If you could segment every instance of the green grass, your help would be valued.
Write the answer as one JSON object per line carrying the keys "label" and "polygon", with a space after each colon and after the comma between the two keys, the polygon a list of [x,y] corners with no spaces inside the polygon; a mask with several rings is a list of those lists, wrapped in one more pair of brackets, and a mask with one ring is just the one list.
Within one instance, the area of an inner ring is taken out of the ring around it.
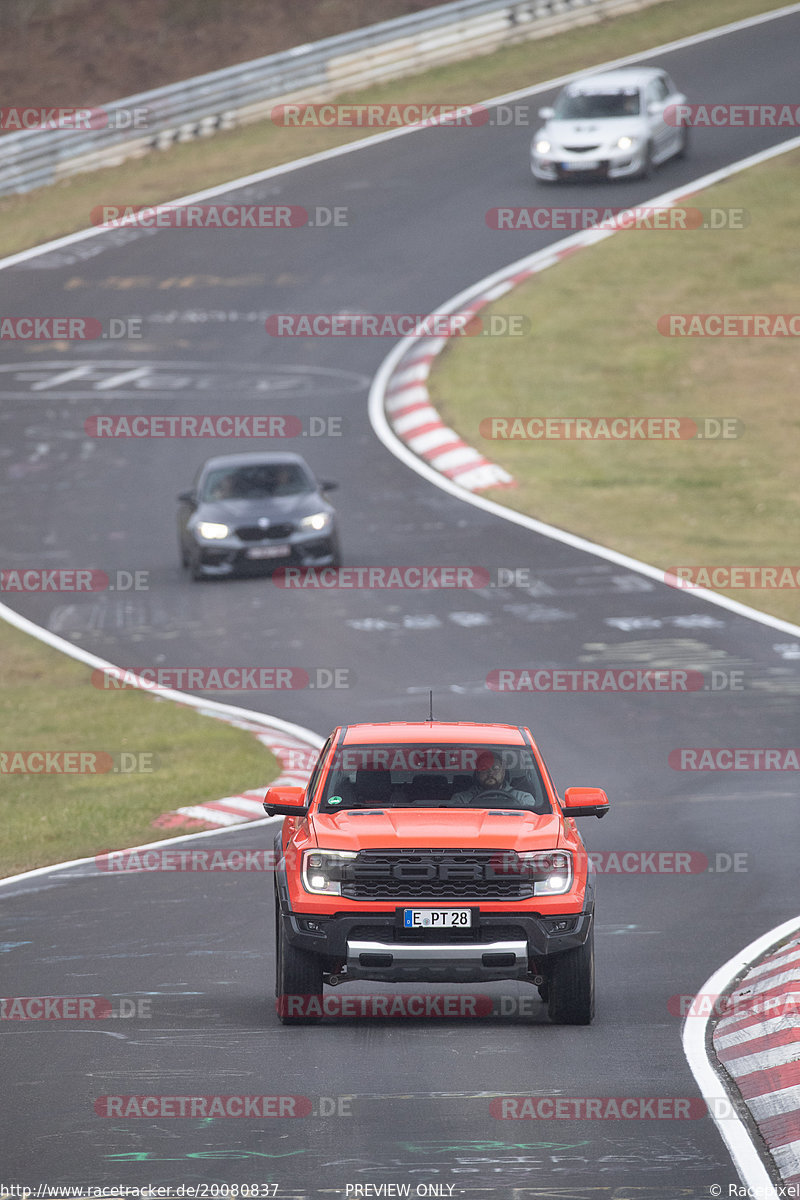
{"label": "green grass", "polygon": [[[798,339],[665,337],[655,326],[664,313],[796,313],[800,261],[791,196],[796,184],[800,151],[741,173],[691,199],[690,205],[745,208],[751,219],[742,231],[623,231],[541,273],[491,307],[489,312],[528,315],[533,326],[529,338],[469,338],[451,345],[435,365],[430,391],[441,414],[468,442],[510,471],[519,486],[493,494],[505,505],[663,568],[683,564],[796,565],[800,490],[796,450],[800,433]],[[478,427],[485,417],[568,416],[735,417],[745,425],[741,438],[725,441],[516,441],[481,438]],[[798,590],[731,590],[724,594],[784,619],[800,621]],[[543,189],[537,203],[552,203]]]}
{"label": "green grass", "polygon": [[0,845],[0,877],[39,866],[175,835],[152,826],[153,819],[178,807],[214,800],[269,783],[279,773],[276,759],[250,734],[176,704],[136,690],[102,691],[92,685],[90,668],[43,645],[11,626],[0,622],[0,656],[3,666],[0,694],[1,754],[29,750],[80,750],[153,755],[142,764],[154,769],[126,774],[0,774],[0,817],[3,833]]}
{"label": "green grass", "polygon": [[[364,135],[357,130],[285,129],[266,121],[175,147],[95,173],[77,176],[24,196],[0,198],[0,257],[90,226],[90,211],[99,205],[160,203],[359,138]],[[337,98],[339,103],[417,102],[421,100],[445,104],[469,103],[536,84],[558,76],[774,8],[773,0],[667,0],[663,3],[617,19],[600,21],[553,37],[530,41],[501,51]]]}

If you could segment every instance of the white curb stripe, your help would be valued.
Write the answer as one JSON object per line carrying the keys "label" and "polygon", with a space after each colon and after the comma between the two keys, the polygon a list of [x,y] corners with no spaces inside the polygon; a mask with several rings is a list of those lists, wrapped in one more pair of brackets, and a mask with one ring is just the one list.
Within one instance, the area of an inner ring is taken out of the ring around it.
{"label": "white curb stripe", "polygon": [[260,817],[264,814],[263,803],[260,801],[249,799],[243,796],[235,796],[221,799],[212,803],[210,807],[216,809],[222,809],[245,814],[253,814]]}
{"label": "white curb stripe", "polygon": [[225,827],[240,823],[244,820],[249,820],[235,814],[219,811],[202,805],[182,807],[174,811],[191,819],[198,820]]}
{"label": "white curb stripe", "polygon": [[800,1176],[800,1140],[796,1140],[787,1145],[776,1147],[773,1156],[784,1179],[790,1182],[798,1180]]}
{"label": "white curb stripe", "polygon": [[724,1050],[734,1046],[745,1046],[749,1042],[774,1033],[779,1033],[791,1028],[800,1028],[800,1015],[792,1015],[786,1016],[779,1016],[764,1020],[755,1018],[752,1024],[743,1027],[738,1031],[720,1035],[718,1031],[720,1027],[718,1024],[714,1037],[714,1046],[717,1051]]}
{"label": "white curb stripe", "polygon": [[485,464],[486,460],[474,449],[463,444],[457,448],[440,455],[431,460],[436,469],[449,473],[453,473],[455,468],[468,464]]}
{"label": "white curb stripe", "polygon": [[800,1060],[800,1042],[794,1042],[789,1044],[764,1050],[758,1053],[747,1055],[737,1058],[721,1059],[727,1071],[737,1079],[767,1071],[774,1067],[785,1066]]}
{"label": "white curb stripe", "polygon": [[760,966],[749,973],[748,979],[755,978],[762,976],[774,970],[783,963],[787,964],[795,960],[800,967],[800,946],[795,944],[779,955],[772,956],[764,961]]}
{"label": "white curb stripe", "polygon": [[428,457],[431,451],[446,445],[450,446],[459,440],[454,431],[444,426],[439,426],[438,428],[430,430],[428,432],[416,435],[407,442],[416,453]]}
{"label": "white curb stripe", "polygon": [[747,1100],[748,1107],[757,1121],[779,1115],[787,1114],[800,1108],[800,1085],[793,1086]]}
{"label": "white curb stripe", "polygon": [[401,435],[423,424],[435,423],[442,425],[441,419],[437,411],[429,405],[419,407],[415,407],[414,411],[395,419],[394,424],[395,430]]}

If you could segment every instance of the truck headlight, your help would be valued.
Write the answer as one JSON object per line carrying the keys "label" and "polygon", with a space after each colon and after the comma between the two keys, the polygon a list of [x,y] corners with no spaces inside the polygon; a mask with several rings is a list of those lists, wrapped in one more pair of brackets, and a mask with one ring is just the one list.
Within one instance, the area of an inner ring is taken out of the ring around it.
{"label": "truck headlight", "polygon": [[533,894],[537,896],[558,895],[568,892],[572,886],[573,874],[572,856],[570,852],[561,850],[548,850],[520,854],[520,871],[522,875],[534,881]]}
{"label": "truck headlight", "polygon": [[306,850],[303,857],[302,881],[304,889],[312,894],[325,895],[341,895],[341,885],[343,880],[349,878],[348,868],[358,852],[321,850]]}

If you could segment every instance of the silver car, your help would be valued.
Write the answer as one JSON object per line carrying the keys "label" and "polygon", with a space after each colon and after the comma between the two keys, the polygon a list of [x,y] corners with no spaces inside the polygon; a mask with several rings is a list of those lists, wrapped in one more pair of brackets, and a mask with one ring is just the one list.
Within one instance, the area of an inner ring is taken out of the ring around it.
{"label": "silver car", "polygon": [[688,127],[678,119],[675,105],[686,105],[686,97],[678,91],[667,73],[659,68],[629,67],[582,77],[566,85],[557,97],[554,106],[540,109],[539,115],[546,122],[533,139],[531,146],[531,170],[535,178],[544,182],[584,177],[603,177],[611,179],[648,176],[653,167],[674,156],[685,155],[688,145]]}

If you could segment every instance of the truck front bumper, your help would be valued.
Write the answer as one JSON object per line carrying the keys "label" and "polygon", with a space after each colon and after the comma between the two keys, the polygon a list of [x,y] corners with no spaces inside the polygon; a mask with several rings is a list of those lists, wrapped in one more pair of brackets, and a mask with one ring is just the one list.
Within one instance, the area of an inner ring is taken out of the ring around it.
{"label": "truck front bumper", "polygon": [[337,913],[329,917],[282,912],[283,934],[290,945],[325,959],[326,970],[353,979],[393,982],[473,982],[524,978],[539,972],[545,959],[584,944],[591,931],[594,911],[591,907],[580,913],[556,914],[475,911],[473,927],[456,935],[451,929],[421,932],[404,930],[397,912]]}

